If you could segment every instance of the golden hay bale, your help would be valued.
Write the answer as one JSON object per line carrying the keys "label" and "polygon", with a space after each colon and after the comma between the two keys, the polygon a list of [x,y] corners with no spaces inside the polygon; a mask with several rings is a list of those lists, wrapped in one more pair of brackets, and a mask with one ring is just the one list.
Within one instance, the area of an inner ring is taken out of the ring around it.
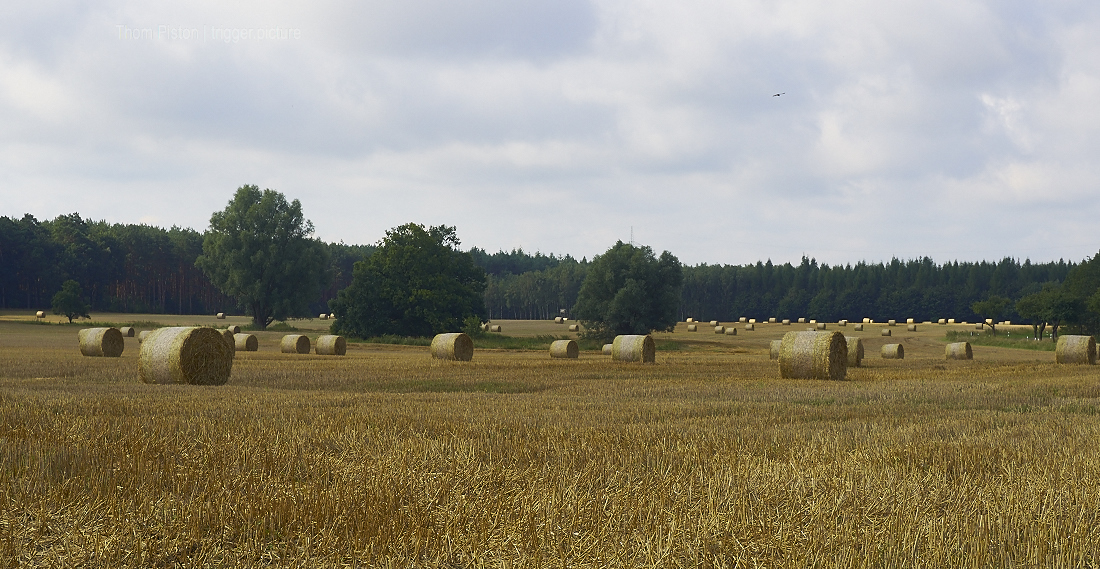
{"label": "golden hay bale", "polygon": [[216,314],[216,319],[225,319],[226,317],[225,313],[221,312],[220,312]]}
{"label": "golden hay bale", "polygon": [[328,318],[328,314],[326,313],[321,313],[318,318],[321,320],[327,320]]}
{"label": "golden hay bale", "polygon": [[749,324],[746,324],[744,329],[747,331],[754,331],[756,326],[752,323],[747,323]]}
{"label": "golden hay bale", "polygon": [[957,321],[953,318],[946,319],[948,324],[955,324],[956,322]]}
{"label": "golden hay bale", "polygon": [[984,330],[984,325],[980,323],[976,323],[978,324],[975,324],[975,329],[978,330]]}
{"label": "golden hay bale", "polygon": [[724,334],[726,328],[723,326],[715,326],[714,329],[714,333],[717,334]]}
{"label": "golden hay bale", "polygon": [[908,324],[907,327],[907,331],[912,332],[916,332],[917,328],[916,324]]}
{"label": "golden hay bale", "polygon": [[573,324],[568,326],[568,331],[571,332],[579,332],[579,325],[575,324]]}
{"label": "golden hay bale", "polygon": [[121,327],[119,329],[123,337],[135,337],[135,329],[132,327]]}
{"label": "golden hay bale", "polygon": [[754,318],[750,318],[748,321],[748,323],[753,324],[757,323],[756,319]]}
{"label": "golden hay bale", "polygon": [[146,337],[153,331],[146,331],[138,332],[137,337],[139,344],[143,342]]}
{"label": "golden hay bale", "polygon": [[888,326],[895,326],[896,324],[896,320],[891,319],[887,321]]}
{"label": "golden hay bale", "polygon": [[791,323],[792,322],[788,319],[783,319],[781,322],[782,325],[790,325]]}
{"label": "golden hay bale", "polygon": [[319,355],[332,355],[341,356],[346,355],[347,345],[346,339],[342,336],[336,335],[323,335],[318,338],[315,347],[315,353]]}
{"label": "golden hay bale", "polygon": [[838,326],[847,326],[848,322],[848,321],[843,319],[838,321]]}
{"label": "golden hay bale", "polygon": [[906,320],[906,324],[913,324],[915,323],[915,319],[913,318],[907,318]]}
{"label": "golden hay bale", "polygon": [[563,322],[568,322],[569,320],[569,318],[567,317],[563,317]]}
{"label": "golden hay bale", "polygon": [[768,323],[770,324],[774,324],[777,323],[777,318],[772,317],[768,319]]}
{"label": "golden hay bale", "polygon": [[867,324],[872,323],[870,318],[866,318],[866,317],[862,319],[862,323],[865,324]]}
{"label": "golden hay bale", "polygon": [[1087,364],[1092,365],[1096,363],[1096,344],[1093,336],[1079,335],[1059,335],[1056,347],[1056,362],[1060,364]]}
{"label": "golden hay bale", "polygon": [[485,323],[484,323],[480,325],[480,330],[483,331],[487,332],[489,329],[489,324]]}
{"label": "golden hay bale", "polygon": [[433,339],[430,348],[430,352],[433,358],[438,359],[458,361],[471,361],[474,352],[473,343],[470,337],[464,333],[446,333],[436,335]]}
{"label": "golden hay bale", "polygon": [[993,319],[985,319],[985,324],[993,325]]}
{"label": "golden hay bale", "polygon": [[862,324],[858,324],[854,326],[854,331],[863,331],[864,329],[864,325]]}
{"label": "golden hay bale", "polygon": [[881,349],[881,357],[884,359],[904,359],[904,347],[900,344],[884,344]]}
{"label": "golden hay bale", "polygon": [[778,358],[781,377],[796,379],[817,379],[842,380],[846,378],[848,356],[846,342],[843,335],[839,331],[829,332],[789,332],[783,337]]}
{"label": "golden hay bale", "polygon": [[605,355],[610,355],[612,354],[613,344],[608,343],[610,344],[604,344],[602,348],[602,353]]}
{"label": "golden hay bale", "polygon": [[1005,320],[1002,324],[1006,326],[1009,326],[1013,323],[1009,320]]}
{"label": "golden hay bale", "polygon": [[693,324],[689,324],[687,327],[687,331],[690,332],[696,332],[697,330],[697,325]]}
{"label": "golden hay bale", "polygon": [[223,339],[231,349],[235,355],[235,340],[233,332],[227,329],[225,330],[217,330],[222,335]]}
{"label": "golden hay bale", "polygon": [[827,328],[827,324],[823,322],[819,322],[821,323],[816,323],[816,329],[819,330],[826,330]]}
{"label": "golden hay bale", "polygon": [[[718,326],[718,322],[717,320],[713,320],[711,321],[710,321],[709,325],[713,327]],[[754,319],[753,321],[755,321]]]}
{"label": "golden hay bale", "polygon": [[235,347],[235,351],[258,351],[258,338],[252,334],[237,333],[233,335]]}
{"label": "golden hay bale", "polygon": [[947,344],[945,348],[945,356],[947,360],[969,360],[973,359],[973,354],[971,345],[967,342],[958,342]]}
{"label": "golden hay bale", "polygon": [[694,322],[694,319],[690,317],[686,319],[687,324],[688,323],[690,323]]}
{"label": "golden hay bale", "polygon": [[232,325],[225,328],[235,334],[241,333],[241,327],[236,325]]}
{"label": "golden hay bale", "polygon": [[881,332],[881,336],[885,336],[884,337],[892,335],[892,331],[887,328],[883,328]]}
{"label": "golden hay bale", "polygon": [[797,319],[797,322],[800,324],[804,324],[806,323],[806,319],[803,317],[801,317]]}
{"label": "golden hay bale", "polygon": [[169,327],[155,330],[147,336],[140,349],[139,356],[139,376],[144,383],[165,384],[220,385],[229,381],[234,357],[232,350],[218,331],[207,327]]}
{"label": "golden hay bale", "polygon": [[941,318],[936,322],[940,325],[945,325],[947,322],[947,320],[942,318]]}
{"label": "golden hay bale", "polygon": [[770,360],[778,360],[782,345],[782,339],[772,340],[770,343]]}
{"label": "golden hay bale", "polygon": [[43,319],[45,318],[45,314],[44,311],[37,311],[35,315],[36,319]]}
{"label": "golden hay bale", "polygon": [[294,334],[286,335],[281,339],[280,346],[281,353],[302,354],[308,354],[310,351],[310,341],[308,337],[304,335]]}
{"label": "golden hay bale", "polygon": [[816,319],[811,319],[809,322],[809,324],[814,325],[818,324],[817,323]]}
{"label": "golden hay bale", "polygon": [[742,316],[741,318],[740,316],[738,322],[741,323],[747,323],[748,321],[747,317]]}
{"label": "golden hay bale", "polygon": [[727,335],[737,335],[737,330],[735,327],[731,326],[730,327],[726,327],[724,334]]}
{"label": "golden hay bale", "polygon": [[551,358],[561,358],[576,359],[579,355],[579,348],[577,342],[573,340],[556,340],[550,346],[550,354]]}
{"label": "golden hay bale", "polygon": [[848,364],[849,367],[860,367],[862,359],[864,358],[864,347],[861,338],[857,337],[850,337],[844,336],[847,344]]}
{"label": "golden hay bale", "polygon": [[554,318],[554,322],[557,324],[559,324],[563,323],[563,318],[559,316]]}
{"label": "golden hay bale", "polygon": [[119,329],[110,327],[80,329],[78,335],[80,352],[83,356],[102,357],[119,357],[123,353],[125,345],[123,335]]}
{"label": "golden hay bale", "polygon": [[489,327],[489,331],[492,332],[499,333],[503,330],[502,329],[501,325],[490,325]]}
{"label": "golden hay bale", "polygon": [[653,339],[648,335],[619,335],[614,338],[612,345],[612,358],[614,361],[627,362],[632,362],[651,363],[655,362],[655,345]]}

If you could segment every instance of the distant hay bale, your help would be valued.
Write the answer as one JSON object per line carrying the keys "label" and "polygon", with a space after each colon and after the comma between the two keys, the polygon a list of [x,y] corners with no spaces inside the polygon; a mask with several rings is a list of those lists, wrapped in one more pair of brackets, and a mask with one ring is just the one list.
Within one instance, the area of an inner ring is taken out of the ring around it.
{"label": "distant hay bale", "polygon": [[896,324],[896,320],[891,319],[887,321],[888,326],[895,326]]}
{"label": "distant hay bale", "polygon": [[862,332],[864,329],[864,325],[862,324],[858,324],[854,326],[854,331],[858,331]]}
{"label": "distant hay bale", "polygon": [[614,338],[612,346],[612,358],[614,361],[627,362],[632,362],[651,363],[655,362],[655,345],[653,339],[648,335],[619,335]]}
{"label": "distant hay bale", "polygon": [[900,344],[884,344],[881,349],[881,357],[884,359],[904,359],[904,347]]}
{"label": "distant hay bale", "polygon": [[563,318],[559,316],[554,318],[554,322],[557,324],[559,324],[563,323]]}
{"label": "distant hay bale", "polygon": [[985,324],[992,325],[993,323],[993,319],[985,319]]}
{"label": "distant hay bale", "polygon": [[490,325],[489,327],[489,331],[492,332],[499,333],[503,330],[502,329],[501,325]]}
{"label": "distant hay bale", "polygon": [[826,330],[828,325],[824,322],[819,322],[821,323],[816,323],[816,329],[819,330]]}
{"label": "distant hay bale", "polygon": [[811,319],[808,324],[815,325],[818,323],[816,319]]}
{"label": "distant hay bale", "polygon": [[779,357],[782,345],[782,339],[772,340],[770,343],[770,351],[769,355],[771,360],[777,360]]}
{"label": "distant hay bale", "polygon": [[135,337],[135,329],[132,327],[121,327],[119,329],[123,337]]}
{"label": "distant hay bale", "polygon": [[723,326],[715,326],[714,329],[714,333],[717,334],[724,334],[726,328]]}
{"label": "distant hay bale", "polygon": [[907,331],[912,332],[916,332],[917,330],[917,325],[915,324],[908,324],[907,327]]}
{"label": "distant hay bale", "polygon": [[945,325],[947,322],[947,320],[942,318],[941,318],[936,322],[940,325]]}
{"label": "distant hay bale", "polygon": [[806,319],[803,317],[801,317],[796,321],[800,324],[804,324],[806,323]]}
{"label": "distant hay bale", "polygon": [[813,379],[842,380],[846,378],[848,356],[846,340],[841,332],[787,332],[781,341],[780,353],[778,357],[781,377],[795,379]]}
{"label": "distant hay bale", "polygon": [[754,331],[756,326],[752,323],[747,323],[749,324],[746,324],[744,329],[747,331]]}
{"label": "distant hay bale", "polygon": [[489,330],[489,325],[488,323],[484,323],[479,326],[480,330],[486,332]]}
{"label": "distant hay bale", "polygon": [[233,335],[235,347],[235,351],[258,351],[258,338],[253,334],[237,333]]}
{"label": "distant hay bale", "polygon": [[605,355],[610,355],[612,354],[613,344],[608,343],[610,344],[604,344],[602,348],[602,353]]}
{"label": "distant hay bale", "polygon": [[717,320],[713,320],[709,323],[711,327],[718,326],[718,322]]}
{"label": "distant hay bale", "polygon": [[748,321],[748,323],[753,324],[757,323],[756,319],[754,318],[750,318]]}
{"label": "distant hay bale", "polygon": [[308,354],[310,351],[310,341],[308,337],[304,335],[294,334],[286,335],[281,339],[280,346],[281,353],[302,354]]}
{"label": "distant hay bale", "polygon": [[862,323],[864,324],[868,324],[872,323],[870,318],[866,318],[866,317],[862,319]]}
{"label": "distant hay bale", "polygon": [[792,322],[788,319],[783,319],[781,322],[782,325],[790,325],[791,323]]}
{"label": "distant hay bale", "polygon": [[224,330],[216,330],[221,334],[223,339],[232,350],[235,357],[235,350],[236,352],[234,333],[230,330],[226,329]]}
{"label": "distant hay bale", "polygon": [[772,317],[768,319],[768,323],[770,324],[774,324],[777,323],[777,318]]}
{"label": "distant hay bale", "polygon": [[953,343],[947,344],[945,348],[945,356],[947,360],[973,360],[973,355],[972,348],[969,342],[957,342]]}
{"label": "distant hay bale", "polygon": [[1009,320],[1005,320],[1002,324],[1006,326],[1009,326],[1013,323]]}
{"label": "distant hay bale", "polygon": [[881,332],[881,336],[891,336],[892,334],[891,330],[887,328],[883,328]]}
{"label": "distant hay bale", "polygon": [[216,314],[216,319],[225,319],[226,317],[225,313],[221,312],[220,312]]}
{"label": "distant hay bale", "polygon": [[234,355],[221,333],[210,327],[168,327],[152,331],[141,345],[139,356],[139,375],[143,383],[158,384],[222,385],[228,382],[231,373]]}
{"label": "distant hay bale", "polygon": [[693,324],[689,324],[687,327],[687,331],[690,332],[696,332],[697,330],[697,325]]}
{"label": "distant hay bale", "polygon": [[1060,364],[1085,364],[1092,365],[1096,363],[1096,344],[1093,336],[1081,335],[1059,335],[1056,347],[1056,362]]}
{"label": "distant hay bale", "polygon": [[45,317],[45,312],[43,311],[37,311],[35,315],[36,319],[44,319]]}
{"label": "distant hay bale", "polygon": [[470,337],[464,333],[446,333],[439,334],[434,337],[430,347],[430,351],[433,358],[438,359],[458,361],[471,361],[474,349],[472,341]]}
{"label": "distant hay bale", "polygon": [[568,322],[569,320],[569,318],[567,317],[563,317],[563,322]]}
{"label": "distant hay bale", "polygon": [[327,320],[328,318],[328,314],[326,313],[321,313],[318,318],[321,320]]}
{"label": "distant hay bale", "polygon": [[232,325],[225,328],[235,334],[241,333],[241,327],[236,325]]}
{"label": "distant hay bale", "polygon": [[80,352],[83,356],[98,357],[120,357],[124,350],[124,339],[120,330],[112,327],[103,327],[99,328],[89,328],[79,330],[78,335]]}
{"label": "distant hay bale", "polygon": [[948,324],[955,324],[956,322],[957,321],[953,318],[946,319]]}
{"label": "distant hay bale", "polygon": [[143,331],[138,333],[137,337],[139,344],[143,342],[146,337],[153,331]]}
{"label": "distant hay bale", "polygon": [[318,338],[315,347],[315,353],[318,355],[328,355],[341,356],[346,355],[347,347],[346,339],[342,336],[338,335],[323,335]]}
{"label": "distant hay bale", "polygon": [[852,337],[844,336],[847,344],[848,364],[849,367],[860,367],[862,360],[864,357],[864,347],[861,338],[857,337]]}
{"label": "distant hay bale", "polygon": [[688,323],[690,323],[694,322],[694,319],[690,317],[686,319],[687,324]]}
{"label": "distant hay bale", "polygon": [[731,326],[730,327],[726,327],[724,334],[726,335],[730,335],[734,336],[737,335],[737,330],[735,327]]}
{"label": "distant hay bale", "polygon": [[738,322],[741,323],[747,323],[748,321],[747,317],[742,316],[741,318],[740,316]]}
{"label": "distant hay bale", "polygon": [[906,320],[906,324],[913,324],[915,323],[915,319],[913,318],[907,318]]}
{"label": "distant hay bale", "polygon": [[574,340],[556,340],[550,346],[550,354],[551,358],[561,358],[576,359],[579,355],[579,348],[577,342]]}
{"label": "distant hay bale", "polygon": [[329,319],[332,320],[334,320],[336,317],[334,313],[330,313],[329,315]]}
{"label": "distant hay bale", "polygon": [[976,323],[978,324],[975,324],[975,329],[978,330],[984,330],[984,325],[980,323]]}
{"label": "distant hay bale", "polygon": [[848,321],[843,319],[838,321],[838,326],[843,326],[841,327],[847,326],[848,322]]}
{"label": "distant hay bale", "polygon": [[568,331],[571,332],[579,332],[579,325],[575,324],[573,324],[568,326]]}

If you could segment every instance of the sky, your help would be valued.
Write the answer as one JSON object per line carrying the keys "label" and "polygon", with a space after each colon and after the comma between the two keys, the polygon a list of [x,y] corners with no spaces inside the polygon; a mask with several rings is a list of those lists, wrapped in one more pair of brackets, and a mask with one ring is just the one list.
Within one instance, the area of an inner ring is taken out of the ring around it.
{"label": "sky", "polygon": [[204,229],[240,185],[255,184],[300,200],[320,239],[368,245],[403,223],[455,226],[463,246],[593,257],[621,240],[670,251],[686,264],[797,263],[803,255],[831,264],[930,257],[937,262],[1016,259],[1080,261],[1100,248],[1100,2],[1067,0],[729,1],[570,0],[242,1],[110,0],[0,2],[0,215],[50,218],[76,211],[87,219]]}

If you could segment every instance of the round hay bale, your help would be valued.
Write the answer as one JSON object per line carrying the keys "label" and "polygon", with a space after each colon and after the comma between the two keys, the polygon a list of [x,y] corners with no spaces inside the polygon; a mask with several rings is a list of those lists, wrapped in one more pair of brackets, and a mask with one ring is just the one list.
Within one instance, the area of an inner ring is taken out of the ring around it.
{"label": "round hay bale", "polygon": [[818,324],[817,323],[816,319],[811,319],[809,322],[809,324],[814,325]]}
{"label": "round hay bale", "polygon": [[884,359],[904,359],[904,349],[902,344],[884,344],[881,349],[881,357]]}
{"label": "round hay bale", "polygon": [[713,327],[718,326],[718,322],[717,320],[713,320],[708,324]]}
{"label": "round hay bale", "polygon": [[135,337],[135,329],[132,327],[121,327],[119,329],[123,337]]}
{"label": "round hay bale", "polygon": [[738,322],[741,323],[747,323],[748,321],[747,317],[742,316],[741,318],[740,316]]}
{"label": "round hay bale", "polygon": [[744,329],[747,331],[754,331],[755,329],[755,324],[751,323],[747,323],[749,324],[746,324]]}
{"label": "round hay bale", "polygon": [[694,321],[694,319],[690,317],[686,319],[687,324],[688,323],[693,323]]}
{"label": "round hay bale", "polygon": [[953,318],[946,319],[948,324],[955,324],[956,322],[957,321]]}
{"label": "round hay bale", "polygon": [[908,324],[907,327],[907,331],[912,332],[916,332],[917,328],[916,324]]}
{"label": "round hay bale", "polygon": [[781,322],[782,325],[790,325],[791,323],[792,322],[788,319],[783,319]]}
{"label": "round hay bale", "polygon": [[330,313],[329,315],[329,319],[332,320],[334,320],[336,317],[334,313]]}
{"label": "round hay bale", "polygon": [[838,321],[838,326],[842,326],[843,327],[847,326],[848,322],[847,320],[843,320],[843,319]]}
{"label": "round hay bale", "polygon": [[687,327],[687,331],[690,332],[696,332],[697,330],[697,325],[693,324],[689,324]]}
{"label": "round hay bale", "polygon": [[602,348],[602,353],[605,355],[610,355],[612,354],[613,344],[608,343],[610,344],[604,344]]}
{"label": "round hay bale", "polygon": [[237,333],[233,335],[235,347],[235,351],[258,351],[258,339],[254,334]]}
{"label": "round hay bale", "polygon": [[892,335],[892,331],[888,328],[884,328],[881,332],[881,336],[887,337]]}
{"label": "round hay bale", "polygon": [[341,356],[346,355],[347,347],[346,339],[342,336],[338,335],[323,335],[318,338],[315,347],[315,353],[319,355],[330,355]]}
{"label": "round hay bale", "polygon": [[204,327],[169,327],[155,330],[147,336],[140,349],[139,356],[139,376],[144,383],[162,384],[223,385],[229,380],[234,357],[233,352],[221,334],[212,328]]}
{"label": "round hay bale", "polygon": [[896,324],[896,320],[891,319],[887,321],[888,326],[895,326]]}
{"label": "round hay bale", "polygon": [[225,319],[226,317],[225,313],[221,312],[220,312],[216,314],[216,319]]}
{"label": "round hay bale", "polygon": [[328,318],[328,314],[326,313],[321,313],[318,318],[321,320],[327,320]]}
{"label": "round hay bale", "polygon": [[137,334],[137,337],[139,344],[143,342],[146,337],[153,331],[142,331]]}
{"label": "round hay bale", "polygon": [[119,329],[111,327],[102,327],[100,328],[89,328],[79,330],[78,335],[80,352],[83,356],[98,357],[120,357],[124,350],[125,345],[123,335]]}
{"label": "round hay bale", "polygon": [[798,318],[797,322],[800,324],[804,324],[806,323],[806,319],[803,317],[799,318]]}
{"label": "round hay bale", "polygon": [[827,328],[827,324],[823,322],[819,323],[816,323],[816,329],[819,330],[826,330]]}
{"label": "round hay bale", "polygon": [[242,332],[240,326],[234,325],[232,325],[225,328],[230,331],[234,334],[238,334]]}
{"label": "round hay bale", "polygon": [[714,329],[714,333],[717,334],[724,334],[726,328],[723,326],[715,326]]}
{"label": "round hay bale", "polygon": [[980,323],[976,323],[978,324],[975,324],[975,329],[978,330],[984,330],[984,325]]}
{"label": "round hay bale", "polygon": [[777,323],[777,318],[772,317],[768,319],[768,323],[770,324],[774,324]]}
{"label": "round hay bale", "polygon": [[567,317],[563,317],[563,322],[568,322],[569,320],[569,318]]}
{"label": "round hay bale", "polygon": [[906,324],[913,324],[915,323],[915,319],[913,318],[907,318],[906,320]]}
{"label": "round hay bale", "polygon": [[750,318],[748,321],[748,323],[753,324],[757,323],[756,319],[754,318]]}
{"label": "round hay bale", "polygon": [[501,325],[490,325],[489,327],[489,331],[492,332],[499,333],[503,330],[502,329]]}
{"label": "round hay bale", "polygon": [[45,317],[45,312],[43,311],[37,311],[35,315],[36,319],[44,319]]}
{"label": "round hay bale", "polygon": [[1056,347],[1056,362],[1060,364],[1085,364],[1092,365],[1096,363],[1096,344],[1093,336],[1081,335],[1059,335]]}
{"label": "round hay bale", "polygon": [[484,323],[480,325],[480,330],[483,331],[487,332],[489,329],[489,324],[485,323]]}
{"label": "round hay bale", "polygon": [[945,348],[945,356],[947,360],[973,360],[973,355],[972,348],[969,342],[957,342],[953,343],[947,344]]}
{"label": "round hay bale", "polygon": [[772,340],[770,343],[770,360],[778,360],[782,345],[782,339]]}
{"label": "round hay bale", "polygon": [[655,362],[655,345],[653,339],[648,335],[619,335],[614,338],[612,345],[612,358],[614,361],[627,362],[632,362],[651,363]]}
{"label": "round hay bale", "polygon": [[568,331],[571,332],[579,332],[579,325],[575,324],[573,324],[568,326]]}
{"label": "round hay bale", "polygon": [[561,358],[576,359],[579,355],[579,348],[577,342],[573,340],[556,340],[550,346],[550,354],[551,358]]}
{"label": "round hay bale", "polygon": [[430,352],[433,358],[438,359],[458,361],[471,361],[474,349],[472,341],[470,337],[464,333],[446,333],[436,335],[433,339],[430,348]]}
{"label": "round hay bale", "polygon": [[987,319],[989,318],[985,319],[985,324],[992,325],[993,323],[993,319]]}
{"label": "round hay bale", "polygon": [[558,316],[554,318],[554,322],[557,324],[559,324],[563,323],[563,318],[559,316]]}
{"label": "round hay bale", "polygon": [[308,337],[304,335],[294,334],[286,335],[281,339],[280,346],[281,353],[302,354],[308,354],[310,351],[310,341]]}
{"label": "round hay bale", "polygon": [[947,323],[946,319],[941,318],[936,322],[940,325],[944,325]]}
{"label": "round hay bale", "polygon": [[805,332],[789,332],[782,338],[778,358],[781,376],[784,378],[803,379],[845,380],[846,376],[848,356],[846,342],[843,335],[839,331],[829,332],[809,331]]}
{"label": "round hay bale", "polygon": [[733,335],[733,336],[737,335],[737,330],[735,327],[731,326],[730,327],[726,327],[724,334],[727,335]]}
{"label": "round hay bale", "polygon": [[854,326],[854,331],[864,331],[864,325],[862,324],[858,324]]}
{"label": "round hay bale", "polygon": [[844,336],[847,344],[848,364],[849,367],[860,367],[862,359],[864,358],[864,347],[861,338],[857,337],[850,337]]}
{"label": "round hay bale", "polygon": [[865,318],[862,319],[862,323],[865,324],[867,324],[872,323],[870,319],[865,317]]}
{"label": "round hay bale", "polygon": [[231,349],[235,357],[235,340],[233,332],[227,329],[225,330],[217,330],[222,335],[223,339]]}

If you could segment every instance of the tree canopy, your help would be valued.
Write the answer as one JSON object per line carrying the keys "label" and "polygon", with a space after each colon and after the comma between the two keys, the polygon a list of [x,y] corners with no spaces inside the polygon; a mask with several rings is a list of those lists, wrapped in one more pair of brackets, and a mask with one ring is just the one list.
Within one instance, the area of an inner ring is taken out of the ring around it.
{"label": "tree canopy", "polygon": [[67,317],[70,323],[76,318],[90,318],[89,311],[89,305],[83,301],[83,293],[79,284],[74,280],[71,279],[64,282],[61,289],[52,297],[52,310],[54,314],[58,314]]}
{"label": "tree canopy", "polygon": [[580,290],[573,313],[584,324],[586,336],[606,340],[621,334],[647,334],[654,330],[671,330],[675,327],[683,282],[682,268],[678,259],[666,250],[657,258],[650,247],[639,247],[619,241],[604,254],[595,257],[590,264]]}
{"label": "tree canopy", "polygon": [[463,331],[467,317],[485,318],[485,272],[475,265],[471,255],[457,249],[460,243],[454,227],[434,226],[426,229],[421,225],[410,223],[389,230],[370,257],[355,264],[351,285],[339,293],[330,306],[338,318],[333,326],[333,332],[363,338],[388,334],[425,337],[440,333]]}
{"label": "tree canopy", "polygon": [[272,321],[294,316],[306,316],[311,302],[331,280],[327,250],[323,244],[311,237],[314,231],[312,223],[304,218],[300,202],[296,199],[288,203],[282,193],[268,189],[262,191],[255,185],[240,186],[225,209],[213,214],[203,242],[203,253],[195,262],[222,292],[238,301],[252,317],[254,325],[263,331]]}

